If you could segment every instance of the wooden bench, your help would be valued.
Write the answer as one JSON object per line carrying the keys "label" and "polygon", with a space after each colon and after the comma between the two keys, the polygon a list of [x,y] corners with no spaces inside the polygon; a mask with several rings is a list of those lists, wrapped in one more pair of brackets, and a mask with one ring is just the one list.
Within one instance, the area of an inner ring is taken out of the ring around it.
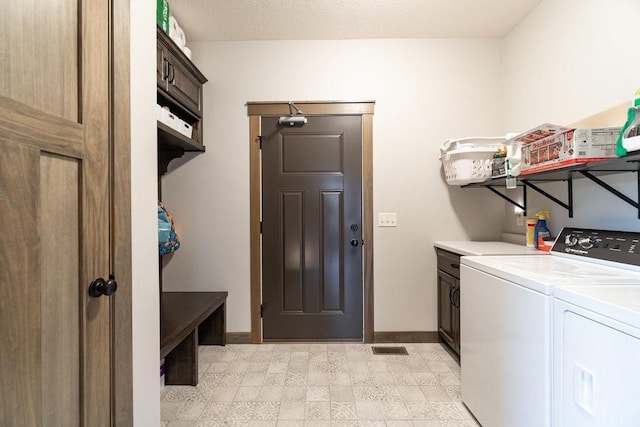
{"label": "wooden bench", "polygon": [[160,310],[161,321],[160,342],[160,357],[165,359],[165,385],[189,385],[196,386],[198,382],[198,345],[226,345],[226,319],[225,305],[228,292],[162,292]]}

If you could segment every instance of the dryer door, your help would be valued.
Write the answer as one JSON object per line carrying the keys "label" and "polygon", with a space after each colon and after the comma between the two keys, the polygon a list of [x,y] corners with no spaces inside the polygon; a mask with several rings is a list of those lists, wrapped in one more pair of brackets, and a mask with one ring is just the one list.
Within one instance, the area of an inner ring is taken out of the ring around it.
{"label": "dryer door", "polygon": [[567,427],[576,426],[588,427],[595,426],[628,426],[637,425],[640,418],[640,370],[637,365],[640,358],[640,342],[637,330],[626,325],[556,299],[555,310],[554,383],[554,425]]}

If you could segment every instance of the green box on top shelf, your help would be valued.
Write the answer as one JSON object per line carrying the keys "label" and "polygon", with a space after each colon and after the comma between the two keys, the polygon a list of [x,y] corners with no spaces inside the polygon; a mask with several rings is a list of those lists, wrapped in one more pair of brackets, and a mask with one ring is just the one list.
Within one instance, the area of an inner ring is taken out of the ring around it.
{"label": "green box on top shelf", "polygon": [[169,21],[170,13],[169,4],[167,0],[157,0],[157,25],[161,27],[165,33],[169,34]]}

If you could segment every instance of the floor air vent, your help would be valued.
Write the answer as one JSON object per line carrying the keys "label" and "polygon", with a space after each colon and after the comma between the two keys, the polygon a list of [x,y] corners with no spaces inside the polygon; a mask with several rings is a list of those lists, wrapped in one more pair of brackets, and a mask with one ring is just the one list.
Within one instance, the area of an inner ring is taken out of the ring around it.
{"label": "floor air vent", "polygon": [[408,355],[407,349],[403,346],[371,346],[373,354],[390,355]]}

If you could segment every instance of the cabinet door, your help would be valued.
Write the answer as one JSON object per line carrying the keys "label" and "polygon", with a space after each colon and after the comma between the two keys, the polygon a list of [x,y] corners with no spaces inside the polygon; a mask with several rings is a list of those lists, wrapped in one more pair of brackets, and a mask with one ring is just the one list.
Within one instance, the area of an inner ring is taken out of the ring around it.
{"label": "cabinet door", "polygon": [[441,338],[453,349],[455,349],[454,329],[452,311],[453,310],[452,297],[453,292],[456,286],[457,279],[450,275],[438,269],[438,331]]}
{"label": "cabinet door", "polygon": [[175,99],[194,114],[199,117],[201,116],[201,85],[193,75],[183,63],[181,59],[170,53],[169,56],[169,66],[167,92]]}
{"label": "cabinet door", "polygon": [[459,280],[455,279],[455,283],[451,294],[452,298],[451,313],[451,335],[454,343],[453,348],[455,352],[459,355],[460,353],[460,288],[460,284]]}
{"label": "cabinet door", "polygon": [[168,66],[167,53],[166,49],[158,38],[157,47],[157,87],[166,90],[167,88]]}

